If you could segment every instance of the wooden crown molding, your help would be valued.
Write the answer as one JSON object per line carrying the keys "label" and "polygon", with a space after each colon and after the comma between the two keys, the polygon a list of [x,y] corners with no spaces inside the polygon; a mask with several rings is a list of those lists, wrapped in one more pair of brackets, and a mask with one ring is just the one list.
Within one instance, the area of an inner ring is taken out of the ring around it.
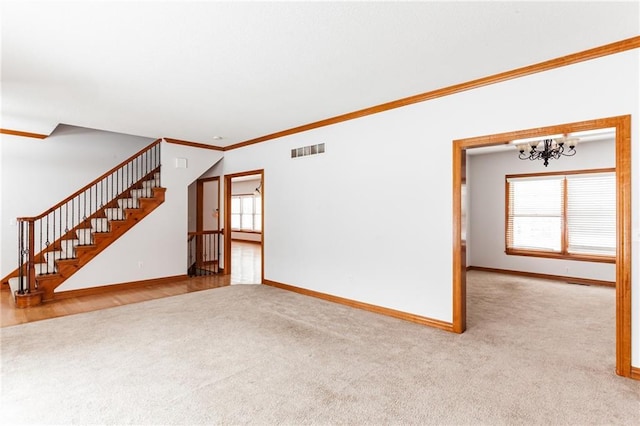
{"label": "wooden crown molding", "polygon": [[477,88],[553,69],[634,49],[640,48],[640,35],[631,38],[561,57],[466,82],[419,94],[359,110],[274,133],[227,146],[224,150],[230,150],[310,130],[362,117],[409,105],[466,91]]}
{"label": "wooden crown molding", "polygon": [[28,132],[21,131],[8,129],[0,128],[0,134],[5,134],[23,137],[35,138],[40,139],[44,139],[48,137],[48,135]]}
{"label": "wooden crown molding", "polygon": [[[227,146],[222,147],[170,138],[164,138],[165,142],[200,148],[221,151],[227,151],[310,130],[374,114],[409,105],[426,101],[525,76],[590,60],[634,49],[640,48],[640,35],[626,39],[546,61],[462,83],[407,97],[344,114],[284,130]],[[49,136],[40,134],[6,129],[0,129],[0,133],[43,139]]]}
{"label": "wooden crown molding", "polygon": [[164,140],[169,143],[187,146],[193,147],[213,150],[220,151],[224,151],[227,149],[223,147],[210,145],[202,143],[186,141],[177,139],[169,138],[164,137]]}

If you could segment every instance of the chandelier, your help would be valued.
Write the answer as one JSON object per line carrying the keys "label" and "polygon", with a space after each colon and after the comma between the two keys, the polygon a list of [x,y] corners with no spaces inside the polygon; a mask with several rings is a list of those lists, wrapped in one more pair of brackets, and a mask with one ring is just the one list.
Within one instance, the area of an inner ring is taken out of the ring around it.
{"label": "chandelier", "polygon": [[519,158],[523,160],[544,160],[544,166],[547,167],[550,159],[558,159],[562,156],[572,156],[576,154],[575,148],[577,145],[579,139],[574,137],[569,137],[566,135],[562,137],[554,139],[545,139],[532,141],[528,143],[517,144],[516,147],[519,152]]}

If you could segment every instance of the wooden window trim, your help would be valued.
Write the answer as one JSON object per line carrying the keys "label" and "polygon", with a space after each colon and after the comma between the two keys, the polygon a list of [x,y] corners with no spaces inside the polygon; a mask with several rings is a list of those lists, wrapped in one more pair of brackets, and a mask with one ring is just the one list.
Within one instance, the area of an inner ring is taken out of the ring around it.
{"label": "wooden window trim", "polygon": [[612,168],[605,168],[583,169],[562,171],[550,172],[527,173],[521,174],[513,174],[505,175],[506,179],[525,178],[545,177],[554,176],[561,176],[581,174],[606,173],[611,173],[616,172],[616,167]]}
{"label": "wooden window trim", "polygon": [[508,255],[524,256],[546,258],[580,261],[604,263],[615,263],[616,261],[615,255],[613,256],[604,256],[580,254],[575,254],[556,252],[531,250],[527,250],[507,248],[504,253]]}
{"label": "wooden window trim", "polygon": [[568,243],[567,210],[567,179],[563,179],[563,195],[562,218],[561,252],[557,252],[542,250],[533,250],[510,248],[508,238],[508,223],[511,204],[511,199],[509,196],[509,179],[520,178],[534,178],[554,176],[560,176],[601,173],[615,173],[617,168],[599,168],[593,169],[572,170],[561,172],[550,172],[538,173],[505,175],[505,250],[506,255],[526,256],[533,257],[557,259],[577,261],[604,263],[616,263],[616,255],[607,256],[603,255],[576,254],[567,252]]}

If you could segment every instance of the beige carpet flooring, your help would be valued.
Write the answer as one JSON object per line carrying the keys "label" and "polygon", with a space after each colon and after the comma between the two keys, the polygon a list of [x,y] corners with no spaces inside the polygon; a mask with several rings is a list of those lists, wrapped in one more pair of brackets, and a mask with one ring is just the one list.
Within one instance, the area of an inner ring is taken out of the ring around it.
{"label": "beige carpet flooring", "polygon": [[473,271],[468,278],[468,332],[458,335],[264,286],[248,285],[225,287],[1,329],[1,360],[0,423],[5,424],[142,424],[361,425],[517,425],[521,424],[568,425],[640,424],[640,382],[614,375],[614,289],[580,286]]}

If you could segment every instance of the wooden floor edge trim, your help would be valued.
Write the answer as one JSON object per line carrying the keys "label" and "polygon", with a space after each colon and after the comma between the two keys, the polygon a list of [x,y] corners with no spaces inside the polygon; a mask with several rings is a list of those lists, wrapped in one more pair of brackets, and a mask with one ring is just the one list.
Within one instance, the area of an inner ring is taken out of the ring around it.
{"label": "wooden floor edge trim", "polygon": [[635,49],[640,47],[640,36],[636,36],[611,43],[526,66],[453,85],[407,97],[321,120],[230,145],[224,147],[225,151],[232,150],[302,132],[339,123],[418,103],[494,84],[590,60]]}
{"label": "wooden floor edge trim", "polygon": [[63,291],[54,293],[53,301],[58,300],[93,295],[126,290],[149,286],[169,283],[175,281],[183,280],[188,278],[188,275],[180,275],[144,280],[130,282],[117,284],[105,285],[81,289]]}
{"label": "wooden floor edge trim", "polygon": [[603,286],[615,288],[616,286],[616,282],[583,278],[546,274],[502,269],[474,266],[468,266],[466,271],[474,270],[487,272],[491,272],[535,278],[559,281],[564,281],[568,283],[572,283]]}
{"label": "wooden floor edge trim", "polygon": [[45,139],[50,135],[27,132],[16,130],[0,128],[0,134],[6,134],[16,136],[34,138],[41,139]]}
{"label": "wooden floor edge trim", "polygon": [[439,329],[446,331],[453,332],[453,325],[447,322],[409,313],[366,303],[324,293],[306,289],[270,280],[264,279],[263,284],[274,287],[308,296],[317,298],[355,308],[368,311],[427,326]]}
{"label": "wooden floor edge trim", "polygon": [[219,151],[223,151],[226,149],[223,147],[211,145],[202,143],[186,141],[177,139],[169,138],[164,137],[164,140],[168,143],[187,146],[198,148],[213,150]]}
{"label": "wooden floor edge trim", "polygon": [[630,378],[631,378],[635,380],[640,380],[640,367],[633,367],[633,366],[631,367]]}

